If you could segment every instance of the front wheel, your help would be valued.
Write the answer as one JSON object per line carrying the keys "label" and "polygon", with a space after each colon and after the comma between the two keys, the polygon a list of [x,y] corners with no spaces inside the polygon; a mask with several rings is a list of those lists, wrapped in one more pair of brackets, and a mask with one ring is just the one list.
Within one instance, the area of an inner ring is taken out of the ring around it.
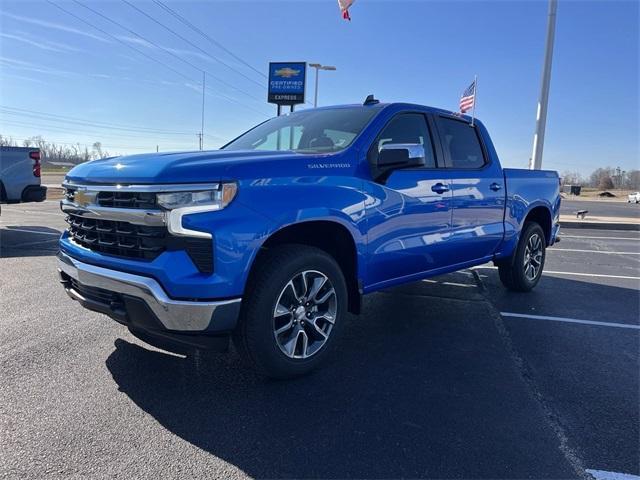
{"label": "front wheel", "polygon": [[299,245],[284,245],[265,252],[256,267],[256,271],[248,284],[238,327],[234,333],[234,342],[240,354],[260,373],[273,378],[289,378],[306,374],[318,366],[330,351],[342,326],[347,308],[347,286],[340,267],[332,257],[320,249]]}
{"label": "front wheel", "polygon": [[527,292],[533,289],[539,281],[542,273],[546,256],[546,242],[544,232],[539,224],[532,222],[528,222],[524,225],[518,245],[512,257],[498,263],[499,277],[504,286],[513,291],[523,292]]}

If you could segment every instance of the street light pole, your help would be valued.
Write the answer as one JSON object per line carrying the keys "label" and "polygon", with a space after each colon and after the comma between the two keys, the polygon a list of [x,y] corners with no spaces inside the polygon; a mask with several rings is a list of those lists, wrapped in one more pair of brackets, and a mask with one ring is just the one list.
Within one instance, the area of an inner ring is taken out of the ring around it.
{"label": "street light pole", "polygon": [[201,129],[199,137],[200,139],[199,146],[199,150],[203,151],[204,133],[205,110],[205,89],[206,73],[207,72],[203,71],[202,88],[202,98],[201,121]]}
{"label": "street light pole", "polygon": [[337,67],[333,66],[324,66],[320,64],[314,63],[316,64],[309,64],[309,66],[316,69],[315,80],[315,85],[314,104],[314,108],[317,108],[318,104],[318,90],[319,74],[319,70],[324,70],[335,71]]}
{"label": "street light pole", "polygon": [[311,65],[315,67],[315,86],[314,103],[314,108],[317,108],[318,94],[318,89],[319,71],[319,67],[320,66],[316,67],[315,66],[316,64]]}
{"label": "street light pole", "polygon": [[557,0],[549,0],[548,18],[547,29],[545,54],[540,94],[537,107],[536,126],[533,145],[532,156],[530,160],[529,168],[538,170],[542,168],[542,156],[546,124],[551,71],[554,44],[557,4]]}

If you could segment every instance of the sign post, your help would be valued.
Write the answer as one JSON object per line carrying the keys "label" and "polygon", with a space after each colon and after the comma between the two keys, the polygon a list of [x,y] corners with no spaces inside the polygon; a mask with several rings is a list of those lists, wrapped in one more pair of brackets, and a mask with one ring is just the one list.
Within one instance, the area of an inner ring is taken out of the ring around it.
{"label": "sign post", "polygon": [[301,104],[305,102],[306,73],[306,62],[270,62],[269,69],[268,102],[277,105],[277,114],[281,115],[281,107],[284,105],[289,105],[292,112],[295,104]]}

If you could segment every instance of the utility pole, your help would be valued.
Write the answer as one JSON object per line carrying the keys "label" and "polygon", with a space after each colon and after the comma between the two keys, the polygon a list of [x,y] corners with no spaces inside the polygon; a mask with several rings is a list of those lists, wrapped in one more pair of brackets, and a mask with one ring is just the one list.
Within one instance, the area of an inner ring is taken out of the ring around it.
{"label": "utility pole", "polygon": [[203,134],[201,133],[197,133],[196,136],[198,137],[199,143],[199,150],[203,151]]}
{"label": "utility pole", "polygon": [[557,0],[549,0],[548,16],[544,62],[540,94],[537,106],[536,129],[534,136],[532,155],[530,161],[529,168],[538,170],[542,168],[542,157],[546,123],[551,71],[554,43],[557,6]]}
{"label": "utility pole", "polygon": [[207,72],[203,71],[202,92],[202,102],[201,125],[201,130],[199,136],[200,141],[199,142],[199,150],[203,150],[204,123],[205,107],[205,91],[206,73]]}
{"label": "utility pole", "polygon": [[324,70],[333,71],[337,70],[335,66],[325,66],[315,63],[317,64],[309,64],[309,67],[315,68],[316,69],[315,78],[315,87],[314,104],[314,108],[317,108],[318,104],[318,86],[319,74],[319,70]]}

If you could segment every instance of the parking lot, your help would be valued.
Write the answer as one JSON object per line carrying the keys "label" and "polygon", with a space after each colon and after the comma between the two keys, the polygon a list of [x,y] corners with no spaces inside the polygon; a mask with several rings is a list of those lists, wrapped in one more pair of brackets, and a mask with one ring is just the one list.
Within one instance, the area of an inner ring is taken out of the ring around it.
{"label": "parking lot", "polygon": [[640,474],[639,356],[640,352],[640,231],[563,229],[561,242],[548,251],[544,277],[535,292],[520,295],[503,290],[492,264],[369,295],[360,316],[351,318],[337,356],[316,374],[293,381],[275,382],[257,377],[242,365],[235,353],[184,358],[148,347],[107,317],[84,310],[65,295],[57,280],[55,257],[57,237],[66,226],[54,200],[39,204],[3,205],[0,220],[0,429],[2,446],[1,476],[11,478],[75,477],[182,478],[193,476],[219,478],[265,477],[362,478],[633,478]]}

